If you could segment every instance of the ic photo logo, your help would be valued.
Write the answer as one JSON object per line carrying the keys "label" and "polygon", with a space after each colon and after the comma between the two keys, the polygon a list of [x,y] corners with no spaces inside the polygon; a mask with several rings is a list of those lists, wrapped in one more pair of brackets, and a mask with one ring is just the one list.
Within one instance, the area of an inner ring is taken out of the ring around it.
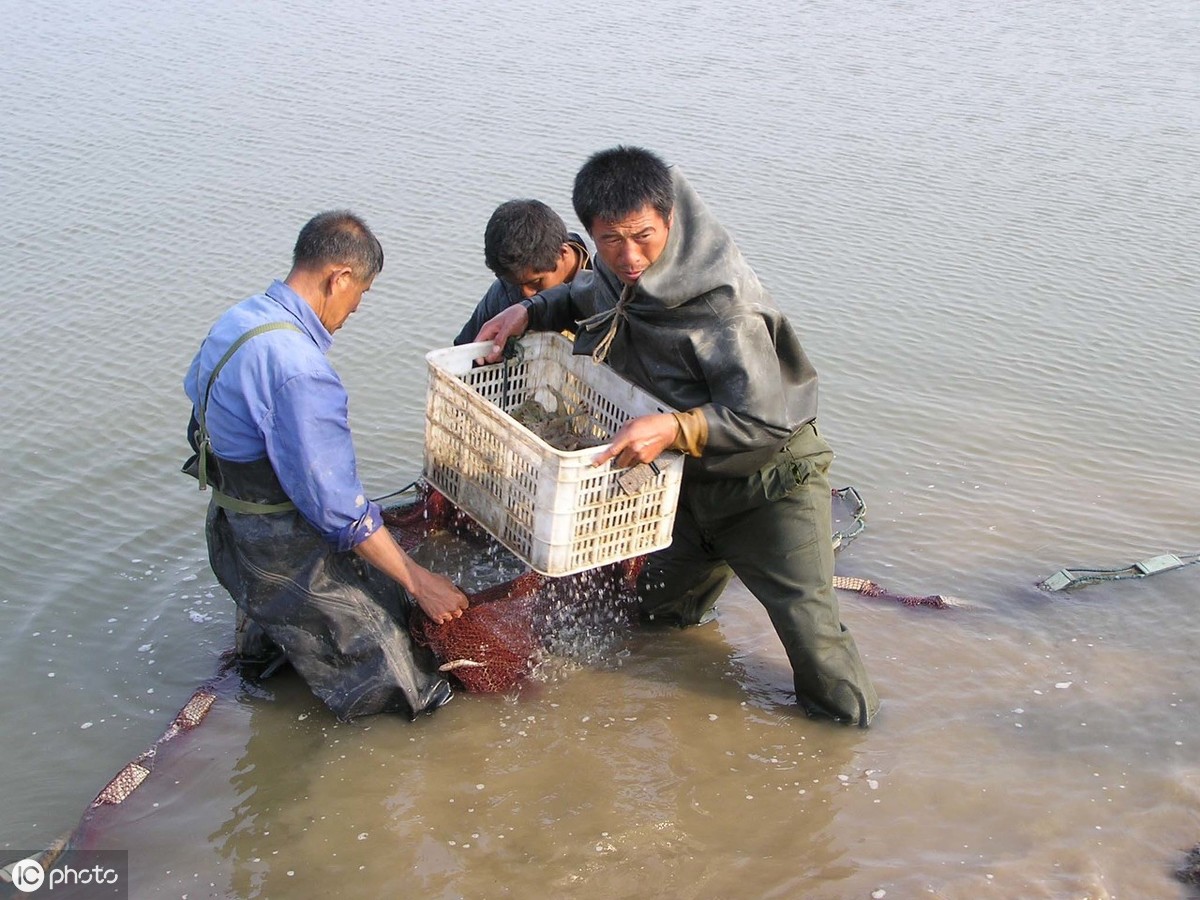
{"label": "ic photo logo", "polygon": [[39,889],[45,881],[45,872],[41,864],[36,859],[28,858],[13,864],[11,871],[12,884],[20,891],[24,893],[31,893]]}
{"label": "ic photo logo", "polygon": [[[31,896],[31,900],[41,897],[51,898],[57,896],[76,898],[112,898],[116,900],[128,900],[127,876],[128,872],[128,851],[96,851],[66,864],[45,865],[35,857],[26,858],[0,869],[0,895],[5,898]],[[9,883],[18,893],[12,894],[5,882]]]}

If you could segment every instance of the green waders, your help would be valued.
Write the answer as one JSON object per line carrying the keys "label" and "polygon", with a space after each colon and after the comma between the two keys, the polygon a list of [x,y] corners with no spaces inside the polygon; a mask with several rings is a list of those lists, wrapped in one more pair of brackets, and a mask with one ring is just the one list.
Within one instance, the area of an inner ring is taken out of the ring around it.
{"label": "green waders", "polygon": [[639,580],[640,611],[645,619],[686,627],[703,621],[735,573],[766,609],[792,665],[797,701],[809,715],[824,716],[866,727],[878,709],[879,701],[850,632],[841,624],[838,603],[832,584],[834,569],[830,491],[827,473],[834,454],[812,423],[801,428],[768,465],[749,477],[707,481],[684,479],[670,547],[651,555]]}

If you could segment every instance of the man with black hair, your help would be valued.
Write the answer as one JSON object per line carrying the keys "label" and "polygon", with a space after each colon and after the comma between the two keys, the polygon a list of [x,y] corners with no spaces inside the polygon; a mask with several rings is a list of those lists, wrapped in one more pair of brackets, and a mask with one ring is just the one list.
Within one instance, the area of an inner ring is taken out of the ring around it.
{"label": "man with black hair", "polygon": [[184,468],[213,490],[205,528],[211,567],[239,607],[239,653],[281,652],[315,692],[342,720],[396,709],[415,717],[448,701],[451,689],[428,650],[415,646],[406,625],[414,602],[438,623],[459,617],[469,602],[449,579],[424,569],[405,554],[384,525],[379,504],[365,498],[347,419],[348,397],[326,355],[334,334],[357,308],[384,263],[380,243],[360,218],[342,210],[314,216],[299,232],[288,277],[229,309],[213,326],[188,370],[183,386],[193,405],[188,437],[196,453]]}
{"label": "man with black hair", "polygon": [[583,238],[568,231],[564,222],[548,205],[536,200],[509,200],[499,205],[490,217],[485,229],[485,262],[496,278],[454,341],[455,346],[471,342],[486,321],[514,304],[539,292],[570,281],[581,271],[591,269],[591,257]]}
{"label": "man with black hair", "polygon": [[671,546],[650,556],[637,584],[640,608],[645,619],[686,627],[704,622],[735,573],[766,609],[792,665],[797,701],[808,714],[867,727],[878,708],[879,700],[850,634],[842,624],[832,582],[834,563],[828,470],[834,455],[817,431],[817,376],[796,335],[734,243],[680,173],[641,147],[618,147],[592,155],[576,175],[573,196],[575,211],[597,247],[595,272],[515,305],[487,323],[477,337],[495,342],[488,360],[498,361],[507,338],[528,329],[555,330],[578,323],[574,352],[592,355],[680,412],[640,416],[623,425],[596,464],[614,459],[620,467],[652,462],[664,449],[680,449],[687,455]]}

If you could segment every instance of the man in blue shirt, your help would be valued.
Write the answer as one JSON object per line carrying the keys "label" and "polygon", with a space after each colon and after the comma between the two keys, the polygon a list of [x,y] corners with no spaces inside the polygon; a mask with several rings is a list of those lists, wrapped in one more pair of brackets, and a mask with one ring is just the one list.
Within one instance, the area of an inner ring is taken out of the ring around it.
{"label": "man in blue shirt", "polygon": [[542,291],[570,281],[580,272],[591,268],[591,256],[583,237],[568,231],[566,225],[554,210],[540,200],[508,200],[495,209],[486,226],[484,240],[485,264],[497,276],[454,341],[455,346],[473,342],[484,323],[507,308]]}
{"label": "man in blue shirt", "polygon": [[300,231],[289,276],[228,310],[209,331],[183,382],[194,409],[188,437],[197,453],[185,469],[214,487],[205,528],[212,569],[244,614],[286,657],[340,719],[399,709],[412,716],[445,703],[451,690],[428,651],[414,645],[407,627],[413,601],[437,623],[461,616],[469,601],[449,579],[426,570],[407,556],[384,526],[379,505],[364,496],[347,417],[348,395],[326,356],[335,333],[356,309],[383,265],[382,247],[363,221],[349,212],[337,211],[318,214]]}

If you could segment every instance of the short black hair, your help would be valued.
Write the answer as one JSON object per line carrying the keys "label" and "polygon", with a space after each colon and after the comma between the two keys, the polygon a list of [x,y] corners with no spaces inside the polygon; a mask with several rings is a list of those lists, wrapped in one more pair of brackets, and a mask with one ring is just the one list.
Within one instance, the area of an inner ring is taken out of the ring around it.
{"label": "short black hair", "polygon": [[556,268],[562,253],[562,246],[570,240],[566,225],[554,210],[544,203],[531,199],[517,199],[504,202],[495,209],[486,226],[484,240],[485,263],[496,276],[507,281],[513,281],[518,273],[527,270],[546,272]]}
{"label": "short black hair", "polygon": [[346,210],[334,210],[317,214],[302,228],[293,251],[293,268],[319,268],[332,263],[349,265],[357,280],[365,282],[375,277],[383,268],[384,257],[381,245],[364,221],[358,216]]}
{"label": "short black hair", "polygon": [[619,146],[593,154],[584,164],[575,177],[572,199],[577,216],[590,233],[596,219],[618,220],[649,205],[668,221],[674,205],[674,191],[670,171],[666,163],[654,153],[639,147]]}

